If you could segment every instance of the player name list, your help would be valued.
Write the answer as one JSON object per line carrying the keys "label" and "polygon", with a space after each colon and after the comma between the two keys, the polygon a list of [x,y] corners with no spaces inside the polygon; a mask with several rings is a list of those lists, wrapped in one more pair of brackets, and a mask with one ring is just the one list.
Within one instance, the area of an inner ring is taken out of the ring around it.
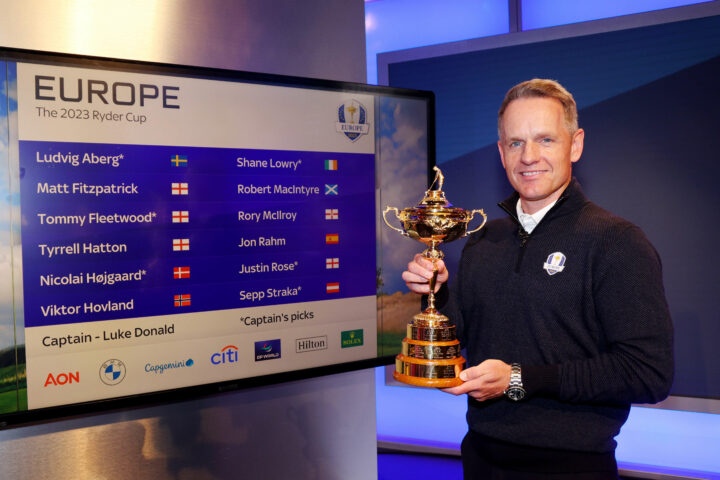
{"label": "player name list", "polygon": [[370,154],[20,141],[23,278],[26,327],[240,308],[375,295],[374,155]]}

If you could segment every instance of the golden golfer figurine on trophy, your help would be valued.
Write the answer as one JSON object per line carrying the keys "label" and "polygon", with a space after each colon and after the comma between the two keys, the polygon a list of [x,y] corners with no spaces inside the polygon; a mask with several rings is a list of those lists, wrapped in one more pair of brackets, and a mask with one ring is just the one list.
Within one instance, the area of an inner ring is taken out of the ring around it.
{"label": "golden golfer figurine on trophy", "polygon": [[[386,207],[383,213],[383,218],[386,224],[403,235],[419,241],[429,247],[421,254],[433,263],[433,276],[429,282],[428,308],[413,317],[413,322],[407,325],[407,336],[402,343],[402,353],[396,356],[396,370],[393,377],[398,381],[416,386],[435,387],[452,387],[463,383],[458,376],[464,367],[465,360],[460,354],[460,346],[456,336],[455,326],[450,324],[448,318],[437,311],[435,307],[435,288],[438,274],[436,262],[444,256],[437,246],[464,237],[481,229],[485,224],[487,217],[482,210],[469,211],[454,207],[446,199],[443,190],[444,176],[439,168],[435,165],[436,176],[421,203],[415,207],[406,208],[401,211],[394,207]],[[467,225],[474,217],[475,213],[482,215],[484,219],[481,225],[472,231],[467,232]],[[401,222],[402,229],[394,227],[387,221],[386,214],[394,210],[396,218]],[[432,189],[435,183],[439,183],[437,189]]]}

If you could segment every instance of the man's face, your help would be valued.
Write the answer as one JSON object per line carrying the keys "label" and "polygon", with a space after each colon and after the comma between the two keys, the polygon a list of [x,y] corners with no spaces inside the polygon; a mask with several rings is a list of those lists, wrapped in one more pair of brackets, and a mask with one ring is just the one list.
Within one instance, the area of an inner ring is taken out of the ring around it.
{"label": "man's face", "polygon": [[562,105],[558,100],[551,98],[522,98],[513,101],[508,105],[503,115],[501,125],[501,138],[498,145],[503,165],[511,184],[520,195],[522,208],[527,213],[534,213],[558,198],[571,179],[571,165],[580,159],[583,148],[584,132],[580,129],[571,135],[564,121],[564,113]]}

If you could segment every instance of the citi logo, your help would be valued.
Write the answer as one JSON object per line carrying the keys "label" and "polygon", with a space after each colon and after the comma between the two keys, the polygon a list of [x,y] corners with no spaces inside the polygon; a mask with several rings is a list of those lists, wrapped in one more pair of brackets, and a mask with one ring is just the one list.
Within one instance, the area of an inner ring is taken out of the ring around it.
{"label": "citi logo", "polygon": [[49,373],[47,377],[45,382],[44,387],[51,385],[55,386],[76,383],[80,383],[79,371],[74,372],[62,373],[55,375]]}
{"label": "citi logo", "polygon": [[211,357],[211,364],[216,365],[230,363],[234,363],[238,362],[238,348],[233,345],[228,345],[223,348],[220,352],[212,354]]}

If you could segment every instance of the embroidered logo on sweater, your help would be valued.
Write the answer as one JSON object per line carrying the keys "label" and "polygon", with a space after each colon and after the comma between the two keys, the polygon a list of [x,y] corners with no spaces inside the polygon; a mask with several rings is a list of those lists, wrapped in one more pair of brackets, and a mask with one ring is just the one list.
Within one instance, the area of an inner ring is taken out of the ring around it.
{"label": "embroidered logo on sweater", "polygon": [[560,252],[554,252],[548,256],[546,261],[543,265],[543,269],[551,276],[555,274],[563,271],[565,267],[566,258],[564,254]]}

